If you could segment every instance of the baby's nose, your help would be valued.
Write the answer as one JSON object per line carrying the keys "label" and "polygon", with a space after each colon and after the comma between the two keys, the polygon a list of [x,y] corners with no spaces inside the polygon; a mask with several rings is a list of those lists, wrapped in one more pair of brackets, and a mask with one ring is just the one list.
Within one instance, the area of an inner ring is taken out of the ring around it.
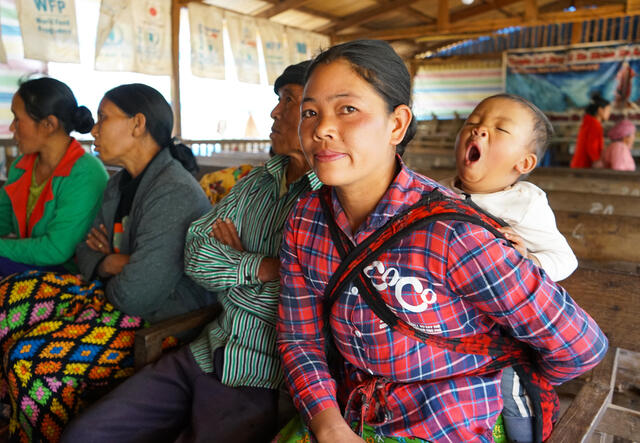
{"label": "baby's nose", "polygon": [[473,133],[475,136],[484,137],[487,135],[487,131],[486,128],[481,126],[482,127],[476,127],[473,129]]}

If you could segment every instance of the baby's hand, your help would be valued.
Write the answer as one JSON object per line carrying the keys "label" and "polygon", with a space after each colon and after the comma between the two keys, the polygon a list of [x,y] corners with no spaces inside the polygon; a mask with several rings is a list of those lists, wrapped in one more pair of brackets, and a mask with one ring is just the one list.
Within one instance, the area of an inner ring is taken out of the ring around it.
{"label": "baby's hand", "polygon": [[520,236],[510,227],[503,227],[498,229],[505,237],[505,238],[511,242],[514,247],[523,257],[528,258],[528,251],[521,236]]}
{"label": "baby's hand", "polygon": [[516,250],[525,258],[532,260],[537,266],[541,267],[540,261],[533,255],[527,249],[521,236],[515,233],[511,227],[503,227],[498,230],[504,235],[506,239],[510,241]]}

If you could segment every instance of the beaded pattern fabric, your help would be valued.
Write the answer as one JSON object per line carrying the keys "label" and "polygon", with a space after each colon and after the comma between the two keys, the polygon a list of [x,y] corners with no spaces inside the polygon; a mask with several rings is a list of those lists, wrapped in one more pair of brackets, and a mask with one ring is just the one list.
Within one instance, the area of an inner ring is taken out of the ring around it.
{"label": "beaded pattern fabric", "polygon": [[101,282],[86,283],[74,275],[31,271],[7,277],[0,284],[0,353],[2,360],[0,367],[0,399],[11,404],[10,440],[24,442],[34,441],[59,442],[64,427],[73,416],[79,412],[85,394],[108,388],[133,373],[133,347],[135,331],[147,325],[143,319],[120,312],[105,299]]}
{"label": "beaded pattern fabric", "polygon": [[241,179],[245,177],[253,168],[251,165],[239,165],[241,166],[227,168],[206,174],[200,179],[200,184],[202,188],[212,204],[216,204],[226,196],[234,185]]}

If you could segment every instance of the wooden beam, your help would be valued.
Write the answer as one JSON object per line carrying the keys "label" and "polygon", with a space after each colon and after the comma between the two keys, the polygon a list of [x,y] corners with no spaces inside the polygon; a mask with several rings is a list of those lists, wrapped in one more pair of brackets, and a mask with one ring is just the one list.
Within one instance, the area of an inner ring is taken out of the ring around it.
{"label": "wooden beam", "polygon": [[470,6],[456,12],[450,14],[450,20],[453,24],[458,21],[466,19],[507,6],[522,0],[494,0],[494,1]]}
{"label": "wooden beam", "polygon": [[312,0],[285,0],[272,6],[265,10],[254,15],[255,17],[264,18],[270,18],[285,11],[289,9],[294,9],[300,7]]}
{"label": "wooden beam", "polygon": [[305,6],[301,6],[295,9],[299,10],[297,11],[303,12],[310,15],[326,19],[334,22],[340,20],[341,17],[337,16],[338,15],[328,13],[323,11],[318,11]]}
{"label": "wooden beam", "polygon": [[525,0],[525,11],[524,16],[525,22],[535,22],[537,19],[538,14],[537,5],[537,1],[535,0]]}
{"label": "wooden beam", "polygon": [[626,5],[626,10],[629,15],[633,14],[637,14],[640,10],[640,0],[627,0]]}
{"label": "wooden beam", "polygon": [[362,10],[345,17],[336,24],[332,24],[319,28],[320,32],[335,33],[347,28],[367,22],[387,13],[403,7],[408,6],[417,1],[418,0],[396,0],[396,1],[383,4]]}
{"label": "wooden beam", "polygon": [[172,107],[174,118],[173,136],[181,137],[181,104],[180,85],[179,62],[179,43],[180,21],[180,11],[182,6],[178,0],[172,0],[171,5],[171,47],[172,65],[171,88],[171,95]]}
{"label": "wooden beam", "polygon": [[[487,34],[505,28],[513,26],[531,26],[542,24],[564,23],[602,18],[625,17],[625,5],[611,5],[599,8],[580,10],[573,12],[559,12],[539,14],[535,23],[525,23],[523,18],[518,17],[507,19],[488,20],[469,23],[456,23],[454,28],[456,35],[468,33],[482,33]],[[387,40],[427,37],[441,33],[434,24],[414,27],[396,28],[378,31],[349,34],[343,34],[335,35],[335,42],[364,38],[373,38]]]}
{"label": "wooden beam", "polygon": [[572,30],[570,44],[573,45],[580,43],[582,39],[583,23],[581,22],[574,22],[572,25]]}
{"label": "wooden beam", "polygon": [[437,27],[438,31],[448,31],[450,22],[449,17],[449,0],[438,0],[438,12]]}
{"label": "wooden beam", "polygon": [[431,24],[436,22],[436,18],[426,14],[410,6],[406,6],[408,7],[403,8],[407,13],[413,17],[417,17],[423,20],[427,24]]}
{"label": "wooden beam", "polygon": [[[329,20],[334,21],[338,21],[341,17],[322,11],[315,10],[303,5],[302,5],[295,8],[291,8],[308,14]],[[273,5],[277,5],[280,4],[280,0],[263,0]],[[182,0],[185,1],[194,1],[192,0]],[[203,1],[201,0],[195,0],[198,1]],[[264,12],[264,10],[261,11]]]}
{"label": "wooden beam", "polygon": [[538,8],[538,13],[557,12],[562,11],[572,6],[578,8],[575,3],[575,1],[569,0],[559,0],[557,1],[548,3]]}

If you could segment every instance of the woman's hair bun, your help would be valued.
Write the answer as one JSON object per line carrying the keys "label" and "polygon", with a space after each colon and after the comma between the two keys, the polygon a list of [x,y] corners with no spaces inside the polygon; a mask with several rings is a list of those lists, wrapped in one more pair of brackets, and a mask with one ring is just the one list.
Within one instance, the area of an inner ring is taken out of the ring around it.
{"label": "woman's hair bun", "polygon": [[598,108],[603,108],[609,105],[611,101],[604,99],[599,91],[594,91],[591,95],[591,101],[587,106],[585,110],[587,114],[594,116],[598,113]]}
{"label": "woman's hair bun", "polygon": [[73,120],[74,130],[80,133],[86,133],[90,132],[94,125],[94,120],[90,111],[86,106],[80,106],[76,108],[73,116]]}

